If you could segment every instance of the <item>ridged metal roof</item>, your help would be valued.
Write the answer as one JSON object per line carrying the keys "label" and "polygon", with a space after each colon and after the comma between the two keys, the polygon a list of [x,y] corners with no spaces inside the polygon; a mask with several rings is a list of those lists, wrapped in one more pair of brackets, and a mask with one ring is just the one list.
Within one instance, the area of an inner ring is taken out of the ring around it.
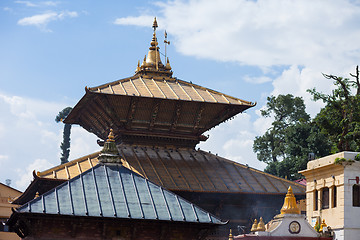
{"label": "ridged metal roof", "polygon": [[20,207],[17,211],[33,213],[65,215],[133,219],[142,219],[187,222],[218,224],[223,224],[224,222],[193,204],[171,192],[157,185],[128,169],[120,165],[98,165],[86,171],[35,199]]}
{"label": "ridged metal roof", "polygon": [[[169,190],[205,192],[240,193],[281,194],[286,194],[288,187],[291,186],[295,194],[305,194],[305,187],[297,183],[271,175],[247,166],[221,157],[204,151],[187,148],[174,148],[137,146],[125,144],[121,144],[117,146],[123,161],[123,165],[155,183]],[[56,167],[40,173],[39,176],[51,178],[68,179],[72,178],[84,171],[97,164],[97,160],[98,152]]]}
{"label": "ridged metal roof", "polygon": [[90,91],[100,93],[119,95],[136,96],[156,98],[177,100],[190,101],[213,103],[217,103],[237,105],[243,105],[254,106],[254,104],[250,102],[233,97],[224,94],[198,85],[174,78],[154,78],[142,76],[134,76],[109,83],[96,87],[89,88]]}

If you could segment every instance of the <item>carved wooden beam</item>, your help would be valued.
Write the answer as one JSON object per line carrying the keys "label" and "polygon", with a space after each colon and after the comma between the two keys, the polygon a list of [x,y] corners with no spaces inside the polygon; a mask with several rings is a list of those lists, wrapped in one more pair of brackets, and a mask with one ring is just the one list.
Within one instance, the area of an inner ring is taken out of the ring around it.
{"label": "carved wooden beam", "polygon": [[198,107],[197,113],[194,124],[193,132],[195,133],[199,127],[201,119],[202,119],[202,114],[205,108],[205,104],[201,103],[200,105],[199,103],[199,109]]}
{"label": "carved wooden beam", "polygon": [[170,131],[172,132],[176,130],[178,122],[179,119],[181,114],[182,106],[183,103],[180,101],[179,100],[176,104],[175,108],[177,109],[175,111],[172,118],[172,122]]}
{"label": "carved wooden beam", "polygon": [[131,100],[130,105],[127,116],[126,127],[128,129],[132,128],[131,127],[132,121],[134,119],[136,111],[137,105],[139,101],[139,98],[135,97],[134,96]]}
{"label": "carved wooden beam", "polygon": [[161,100],[154,100],[153,103],[152,111],[151,116],[149,130],[152,130],[153,128],[158,115],[159,110],[161,102]]}

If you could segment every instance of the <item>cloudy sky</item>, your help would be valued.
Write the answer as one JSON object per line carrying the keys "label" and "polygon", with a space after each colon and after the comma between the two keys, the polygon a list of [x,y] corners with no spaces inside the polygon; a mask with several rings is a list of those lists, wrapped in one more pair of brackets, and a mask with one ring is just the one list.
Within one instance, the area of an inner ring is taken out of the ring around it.
{"label": "cloudy sky", "polygon": [[[32,170],[40,171],[59,164],[60,151],[59,146],[62,139],[62,124],[54,121],[56,114],[67,106],[74,106],[83,95],[85,86],[91,87],[130,76],[134,73],[138,60],[142,60],[148,49],[152,34],[152,20],[156,15],[159,25],[158,34],[159,42],[163,41],[162,34],[166,28],[171,43],[167,52],[174,72],[174,76],[248,101],[257,102],[257,106],[209,132],[210,139],[198,147],[262,170],[266,166],[258,161],[252,150],[252,143],[255,136],[263,134],[272,120],[259,117],[259,110],[265,105],[267,96],[290,93],[304,98],[308,112],[314,116],[322,106],[320,102],[314,103],[305,89],[314,88],[329,93],[332,88],[332,82],[323,78],[321,73],[348,76],[360,62],[360,0],[307,1],[301,0],[266,0],[250,1],[246,0],[140,1],[64,1],[19,1],[1,0],[0,5],[0,183],[11,178],[13,187],[24,190],[29,183]],[[96,138],[79,127],[73,127],[70,160],[97,151]],[[164,47],[160,44],[160,51],[164,53]]]}

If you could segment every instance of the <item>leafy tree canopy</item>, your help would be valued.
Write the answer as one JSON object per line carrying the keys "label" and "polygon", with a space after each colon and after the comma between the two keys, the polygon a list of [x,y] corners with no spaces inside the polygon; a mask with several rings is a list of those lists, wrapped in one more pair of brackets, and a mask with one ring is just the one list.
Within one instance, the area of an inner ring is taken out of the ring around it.
{"label": "leafy tree canopy", "polygon": [[323,133],[322,134],[318,126],[310,121],[310,117],[305,110],[305,105],[302,98],[289,94],[285,95],[280,95],[276,97],[272,96],[268,98],[266,109],[261,111],[261,114],[266,117],[272,116],[274,119],[270,128],[266,131],[264,135],[256,137],[254,142],[253,149],[257,154],[258,160],[268,163],[265,172],[290,179],[297,179],[302,176],[296,172],[306,168],[309,153],[314,153],[318,156],[326,156],[330,151],[330,143]]}
{"label": "leafy tree canopy", "polygon": [[314,101],[322,100],[326,105],[315,118],[314,121],[319,127],[323,133],[329,136],[333,144],[333,148],[332,152],[351,151],[360,151],[360,92],[359,69],[357,65],[355,74],[350,74],[353,80],[333,75],[322,74],[324,77],[333,81],[336,88],[331,94],[318,93],[315,88],[308,90],[313,96]]}

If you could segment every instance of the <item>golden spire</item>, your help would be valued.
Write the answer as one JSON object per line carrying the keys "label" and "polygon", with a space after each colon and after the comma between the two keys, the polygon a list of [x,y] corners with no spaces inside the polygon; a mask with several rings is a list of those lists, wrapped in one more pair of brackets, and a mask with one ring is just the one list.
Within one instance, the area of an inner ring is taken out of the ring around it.
{"label": "golden spire", "polygon": [[233,240],[232,229],[230,229],[229,238],[228,240]]}
{"label": "golden spire", "polygon": [[[152,41],[151,41],[148,53],[145,57],[143,62],[140,67],[139,65],[136,69],[135,73],[138,74],[154,75],[159,76],[166,76],[171,77],[172,75],[170,64],[166,64],[166,66],[161,62],[160,53],[157,39],[156,30],[158,27],[158,25],[156,17],[154,19],[153,26],[152,26],[154,30],[153,33]],[[171,43],[166,40],[167,44]]]}
{"label": "golden spire", "polygon": [[262,217],[260,217],[260,219],[256,229],[256,231],[265,231],[266,230],[264,222]]}
{"label": "golden spire", "polygon": [[296,203],[296,199],[293,193],[291,186],[289,186],[288,191],[284,200],[284,203],[281,210],[281,214],[300,214],[300,212],[299,208],[298,208]]}
{"label": "golden spire", "polygon": [[140,61],[139,59],[137,67],[135,72],[141,71],[140,70]]}
{"label": "golden spire", "polygon": [[156,29],[158,26],[157,22],[156,17],[154,17],[153,26],[155,32],[156,30]]}
{"label": "golden spire", "polygon": [[252,227],[250,231],[253,232],[257,231],[257,225],[258,227],[257,219],[254,219],[254,221]]}
{"label": "golden spire", "polygon": [[40,196],[39,192],[36,192],[34,199],[38,198]]}

